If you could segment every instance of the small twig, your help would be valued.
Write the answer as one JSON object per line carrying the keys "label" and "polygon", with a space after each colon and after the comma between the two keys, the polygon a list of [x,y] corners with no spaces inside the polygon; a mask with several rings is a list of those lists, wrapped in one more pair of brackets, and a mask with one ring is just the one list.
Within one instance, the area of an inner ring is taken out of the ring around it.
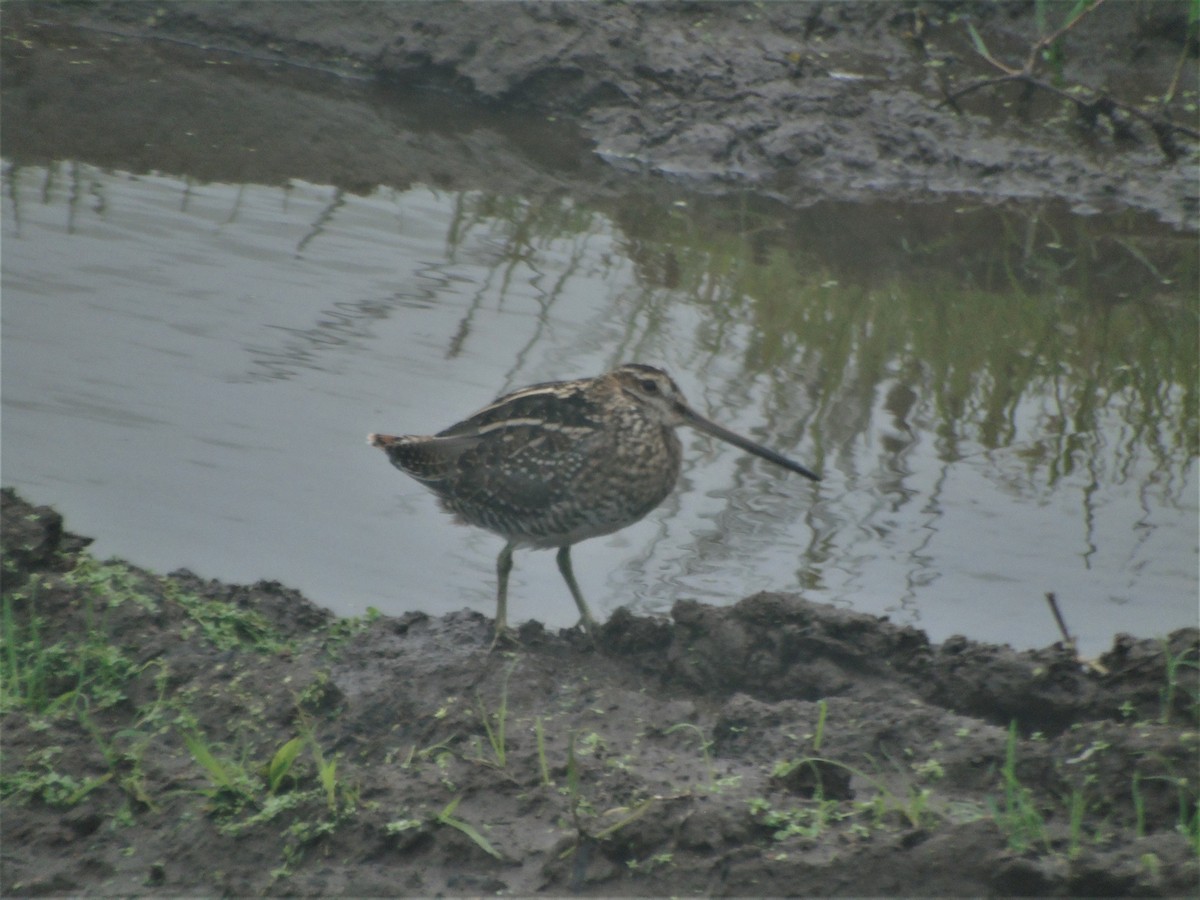
{"label": "small twig", "polygon": [[958,90],[947,94],[940,105],[955,105],[957,100],[980,89],[991,87],[1006,83],[1025,80],[1025,76],[1018,72],[1013,72],[1012,74],[1000,76],[976,82]]}
{"label": "small twig", "polygon": [[[1170,159],[1178,158],[1180,152],[1173,139],[1174,134],[1184,135],[1194,140],[1200,140],[1200,131],[1147,112],[1136,106],[1116,99],[1107,94],[1089,89],[1090,98],[1084,98],[1048,83],[1034,74],[1042,54],[1106,1],[1094,1],[1053,32],[1039,38],[1032,46],[1022,68],[1018,69],[1003,62],[992,53],[977,30],[968,21],[967,26],[976,53],[1003,75],[980,81],[946,94],[940,106],[948,105],[956,109],[959,99],[978,90],[1018,81],[1029,91],[1039,89],[1074,104],[1077,110],[1091,123],[1101,113],[1107,116],[1117,136],[1133,137],[1131,129],[1113,115],[1120,111],[1148,125],[1153,132],[1163,153]],[[1178,77],[1178,71],[1165,98],[1173,94]]]}
{"label": "small twig", "polygon": [[1051,46],[1072,29],[1083,19],[1097,9],[1106,0],[1093,0],[1090,6],[1084,9],[1058,29],[1050,34],[1040,38],[1033,46],[1022,70],[1025,75],[1032,75],[1038,59],[1042,51]]}
{"label": "small twig", "polygon": [[1001,71],[1007,76],[1015,78],[1028,73],[1006,65],[993,55],[984,42],[982,37],[970,22],[967,22],[967,28],[977,53],[990,64]]}
{"label": "small twig", "polygon": [[1062,636],[1065,647],[1071,652],[1077,663],[1101,675],[1108,675],[1108,669],[1096,659],[1085,659],[1078,652],[1076,640],[1070,633],[1058,605],[1056,596],[1054,592],[1046,592],[1045,597],[1046,601],[1050,608]]}
{"label": "small twig", "polygon": [[1171,82],[1161,98],[1161,102],[1164,107],[1171,102],[1174,97],[1177,90],[1189,50],[1188,46],[1189,42],[1185,37],[1184,45],[1181,51],[1180,56],[1175,67]]}
{"label": "small twig", "polygon": [[1118,109],[1154,127],[1162,126],[1186,135],[1194,139],[1200,139],[1200,131],[1161,119],[1144,111],[1136,106],[1116,99],[1104,94],[1097,94],[1095,100],[1089,101],[1035,78],[1023,79],[1033,86],[1047,91],[1065,100],[1069,100],[1081,108],[1095,106],[1104,100],[1113,109]]}
{"label": "small twig", "polygon": [[1195,140],[1200,140],[1200,130],[1166,120],[1146,112],[1136,106],[1102,94],[1093,94],[1093,99],[1085,99],[1023,72],[1015,71],[1004,75],[976,82],[947,95],[939,105],[955,105],[960,98],[981,89],[1014,82],[1022,83],[1028,88],[1043,90],[1073,104],[1082,112],[1097,111],[1100,105],[1107,106],[1108,111],[1119,110],[1149,125],[1157,133],[1178,133]]}
{"label": "small twig", "polygon": [[1075,640],[1068,631],[1065,621],[1059,609],[1056,596],[1054,592],[1046,592],[1045,597],[1046,601],[1050,608],[1062,636],[1065,645],[1074,652],[1075,649]]}

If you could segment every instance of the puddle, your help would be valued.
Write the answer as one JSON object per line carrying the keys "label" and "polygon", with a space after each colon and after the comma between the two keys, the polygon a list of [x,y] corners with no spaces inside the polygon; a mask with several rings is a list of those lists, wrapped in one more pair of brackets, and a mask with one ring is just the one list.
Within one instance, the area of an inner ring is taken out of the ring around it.
{"label": "puddle", "polygon": [[[3,210],[3,482],[63,512],[72,531],[99,537],[95,548],[162,571],[186,566],[209,578],[283,581],[342,614],[493,608],[496,537],[453,525],[429,495],[364,443],[367,432],[435,432],[508,390],[536,381],[593,374],[631,359],[666,366],[699,410],[825,473],[818,487],[689,432],[680,488],[643,523],[575,549],[575,572],[597,616],[623,605],[665,613],[678,598],[725,604],[757,590],[785,590],[925,628],[936,641],[954,633],[1026,647],[1058,638],[1042,595],[1052,590],[1087,652],[1107,646],[1117,630],[1150,637],[1196,621],[1198,527],[1194,238],[1134,216],[1082,217],[1053,206],[831,204],[790,212],[759,199],[721,200],[639,186],[598,196],[571,189],[570,166],[536,140],[485,153],[505,136],[500,119],[417,125],[375,89],[338,84],[304,127],[319,135],[322,115],[370,116],[400,151],[417,148],[412,179],[395,173],[370,186],[307,146],[303,178],[285,152],[298,135],[228,134],[208,156],[192,145],[197,127],[160,130],[161,152],[100,122],[6,140]],[[549,553],[517,554],[509,616],[567,626],[575,613]],[[218,76],[225,91],[267,89],[234,73],[190,73],[197,87]],[[339,119],[333,141],[360,133]]]}

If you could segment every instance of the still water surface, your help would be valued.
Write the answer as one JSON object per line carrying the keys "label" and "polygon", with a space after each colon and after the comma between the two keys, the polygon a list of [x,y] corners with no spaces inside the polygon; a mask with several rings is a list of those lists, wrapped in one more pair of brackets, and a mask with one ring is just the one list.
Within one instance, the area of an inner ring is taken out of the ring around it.
{"label": "still water surface", "polygon": [[[430,496],[365,444],[366,432],[433,433],[516,386],[592,374],[630,360],[666,366],[698,409],[824,473],[817,486],[688,431],[680,488],[643,523],[576,548],[576,575],[598,616],[622,605],[663,614],[681,597],[724,604],[756,590],[785,590],[949,635],[1034,647],[1058,638],[1042,595],[1054,590],[1085,651],[1101,650],[1119,630],[1150,637],[1197,621],[1196,316],[1176,250],[1189,240],[1143,227],[1137,235],[1065,214],[944,207],[921,217],[920,245],[902,207],[875,210],[884,227],[856,248],[826,242],[837,207],[797,218],[744,207],[709,231],[685,194],[646,208],[598,211],[564,198],[548,199],[415,187],[351,195],[323,185],[204,184],[70,163],[6,166],[3,200],[3,479],[36,503],[55,504],[74,531],[98,537],[94,549],[164,571],[180,567],[227,580],[279,579],[341,614],[493,608],[496,536],[455,526]],[[575,612],[549,553],[518,553],[509,616],[568,626]],[[1002,248],[965,261],[963,246]]]}

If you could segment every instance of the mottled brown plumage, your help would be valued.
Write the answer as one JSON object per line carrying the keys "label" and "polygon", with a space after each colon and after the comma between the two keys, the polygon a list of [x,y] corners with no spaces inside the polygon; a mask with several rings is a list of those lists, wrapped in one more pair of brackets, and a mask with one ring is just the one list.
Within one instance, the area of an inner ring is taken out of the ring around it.
{"label": "mottled brown plumage", "polygon": [[558,564],[589,632],[595,624],[572,573],[569,550],[578,541],[615,532],[643,518],[670,494],[680,470],[681,446],[674,428],[685,423],[816,481],[819,477],[805,467],[701,417],[691,409],[677,385],[663,370],[631,363],[595,378],[538,384],[505,395],[467,419],[433,436],[369,435],[369,443],[384,450],[393,464],[435,492],[443,505],[461,521],[493,531],[508,541],[498,557],[497,640],[506,632],[507,581],[516,547],[558,548]]}

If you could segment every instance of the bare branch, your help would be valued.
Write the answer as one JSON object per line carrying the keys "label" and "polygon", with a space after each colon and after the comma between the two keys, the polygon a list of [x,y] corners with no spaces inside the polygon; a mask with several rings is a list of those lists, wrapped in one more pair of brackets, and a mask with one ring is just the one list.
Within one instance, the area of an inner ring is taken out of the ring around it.
{"label": "bare branch", "polygon": [[[1033,44],[1022,68],[1016,69],[997,58],[987,46],[982,37],[971,23],[966,24],[975,50],[982,59],[1003,74],[997,77],[984,79],[947,94],[938,106],[949,105],[957,109],[957,100],[978,90],[1015,82],[1025,85],[1027,91],[1041,90],[1074,104],[1079,113],[1091,123],[1101,114],[1105,115],[1118,135],[1134,136],[1128,125],[1114,115],[1119,111],[1146,124],[1153,132],[1160,148],[1168,159],[1176,159],[1182,152],[1175,142],[1175,135],[1183,135],[1194,140],[1200,140],[1200,130],[1176,123],[1170,119],[1164,103],[1162,115],[1152,114],[1133,104],[1118,100],[1107,94],[1089,88],[1086,96],[1064,90],[1033,74],[1045,50],[1057,42],[1107,0],[1093,0],[1090,4],[1080,10],[1058,29],[1041,37]],[[1178,76],[1177,72],[1166,96],[1174,93]]]}
{"label": "bare branch", "polygon": [[1081,10],[1060,28],[1048,35],[1042,36],[1033,46],[1022,70],[1027,75],[1032,75],[1042,52],[1056,42],[1105,2],[1105,0],[1094,0],[1089,6]]}

